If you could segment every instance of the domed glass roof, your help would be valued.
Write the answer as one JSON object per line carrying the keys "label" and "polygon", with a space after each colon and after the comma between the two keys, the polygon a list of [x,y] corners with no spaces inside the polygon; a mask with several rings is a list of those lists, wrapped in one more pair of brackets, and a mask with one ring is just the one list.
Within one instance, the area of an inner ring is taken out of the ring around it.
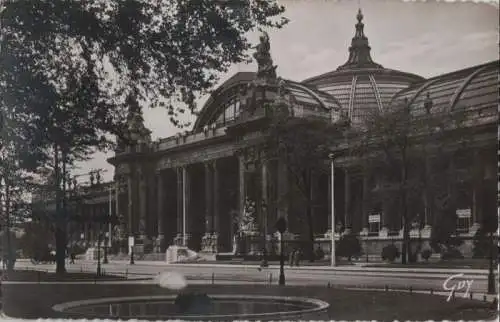
{"label": "domed glass roof", "polygon": [[344,110],[346,110],[352,122],[356,123],[362,120],[363,116],[377,109],[381,110],[388,106],[395,94],[406,88],[413,83],[425,80],[420,76],[395,70],[385,68],[372,60],[370,53],[371,49],[367,38],[364,33],[363,15],[359,9],[357,16],[356,31],[349,49],[349,57],[347,62],[339,67],[335,70],[303,81],[303,83],[316,86],[320,90],[328,93],[334,96],[339,102]]}
{"label": "domed glass roof", "polygon": [[397,94],[393,99],[393,104],[396,105],[406,100],[414,114],[422,114],[426,113],[426,106],[435,112],[447,112],[459,107],[465,108],[470,111],[472,107],[483,116],[489,114],[497,116],[499,60],[438,76],[413,85]]}

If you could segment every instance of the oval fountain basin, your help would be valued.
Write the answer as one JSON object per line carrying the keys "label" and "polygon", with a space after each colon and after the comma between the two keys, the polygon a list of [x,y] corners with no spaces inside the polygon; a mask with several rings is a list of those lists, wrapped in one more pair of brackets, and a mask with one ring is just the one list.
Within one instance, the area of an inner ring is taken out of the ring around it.
{"label": "oval fountain basin", "polygon": [[72,318],[97,318],[102,319],[111,318],[157,320],[173,319],[194,320],[224,320],[247,319],[269,320],[284,319],[316,319],[330,306],[326,302],[312,298],[251,295],[236,295],[208,294],[213,304],[209,313],[199,314],[178,314],[175,303],[176,295],[154,296],[119,297],[95,299],[67,302],[53,306],[53,310]]}

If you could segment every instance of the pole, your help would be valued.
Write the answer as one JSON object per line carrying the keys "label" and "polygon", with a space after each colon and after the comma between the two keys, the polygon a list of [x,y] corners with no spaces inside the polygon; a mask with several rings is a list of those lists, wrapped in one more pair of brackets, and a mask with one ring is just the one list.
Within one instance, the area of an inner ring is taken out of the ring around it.
{"label": "pole", "polygon": [[108,235],[106,239],[105,237],[104,250],[104,255],[103,264],[107,264],[108,262],[107,254],[108,252],[108,247],[111,247],[111,225],[112,205],[112,189],[110,185],[109,190],[108,210]]}
{"label": "pole", "polygon": [[335,241],[335,212],[334,205],[335,207],[334,196],[334,182],[335,184],[334,175],[334,159],[333,155],[330,155],[331,163],[331,217],[331,233],[332,231],[331,240],[331,265],[332,267],[336,266]]}
{"label": "pole", "polygon": [[494,245],[493,232],[490,232],[490,245],[489,264],[488,285],[488,291],[487,289],[488,294],[494,294],[496,293],[495,280],[493,266],[493,251]]}
{"label": "pole", "polygon": [[284,239],[283,232],[280,232],[280,268],[279,285],[285,285],[284,265]]}
{"label": "pole", "polygon": [[97,269],[97,276],[101,276],[101,268],[100,253],[101,235],[101,224],[99,224],[98,238],[97,249]]}
{"label": "pole", "polygon": [[182,211],[183,217],[182,225],[183,235],[183,246],[185,247],[187,246],[186,233],[186,185],[186,169],[184,166],[182,169],[183,193],[183,202],[182,207],[183,213]]}

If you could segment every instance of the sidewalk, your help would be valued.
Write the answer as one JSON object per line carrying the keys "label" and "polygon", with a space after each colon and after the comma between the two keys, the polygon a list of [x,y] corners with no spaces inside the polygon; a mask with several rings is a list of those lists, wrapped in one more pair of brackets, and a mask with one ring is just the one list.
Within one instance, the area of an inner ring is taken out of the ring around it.
{"label": "sidewalk", "polygon": [[[380,272],[403,273],[417,273],[440,274],[457,274],[462,273],[466,274],[487,275],[489,270],[475,269],[445,268],[411,268],[377,267],[370,267],[363,263],[357,263],[354,265],[344,265],[332,267],[330,266],[293,266],[285,265],[287,270],[310,271],[326,271],[330,272],[334,271],[347,272]],[[190,263],[182,263],[168,264],[162,261],[146,261],[136,260],[134,265],[143,266],[183,267],[232,268],[253,268],[257,269],[262,266],[256,264],[230,264],[208,263],[203,261]],[[109,263],[124,265],[129,265],[129,260],[113,260]],[[279,265],[272,264],[267,267],[269,269],[279,269]],[[82,261],[85,263],[95,263],[95,261]],[[498,275],[498,270],[496,270],[494,275]]]}

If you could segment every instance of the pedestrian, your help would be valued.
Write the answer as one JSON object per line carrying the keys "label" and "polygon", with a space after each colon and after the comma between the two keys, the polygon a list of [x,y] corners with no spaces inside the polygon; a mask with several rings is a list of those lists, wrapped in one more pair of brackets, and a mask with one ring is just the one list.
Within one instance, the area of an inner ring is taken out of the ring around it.
{"label": "pedestrian", "polygon": [[70,264],[75,264],[75,257],[76,257],[74,252],[71,252],[70,255]]}
{"label": "pedestrian", "polygon": [[299,262],[301,258],[301,251],[299,248],[295,253],[294,258],[295,266],[297,266],[298,267],[300,263]]}
{"label": "pedestrian", "polygon": [[290,252],[289,257],[289,266],[292,267],[293,267],[294,263],[294,259],[296,250],[294,249]]}

